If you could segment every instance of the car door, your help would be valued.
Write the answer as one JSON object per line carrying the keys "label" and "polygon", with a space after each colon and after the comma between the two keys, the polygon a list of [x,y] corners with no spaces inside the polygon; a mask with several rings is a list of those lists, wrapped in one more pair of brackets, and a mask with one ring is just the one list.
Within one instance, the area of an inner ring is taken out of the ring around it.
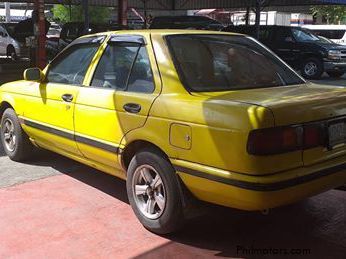
{"label": "car door", "polygon": [[295,52],[300,51],[295,48],[296,43],[294,38],[289,27],[279,27],[281,26],[275,28],[275,35],[271,44],[270,47],[276,54],[286,62],[291,65],[295,65],[297,57],[297,53]]}
{"label": "car door", "polygon": [[161,87],[153,51],[150,44],[150,38],[145,36],[119,35],[114,35],[110,39],[103,47],[104,51],[98,63],[95,62],[94,72],[90,80],[90,86],[81,89],[76,102],[75,115],[75,128],[77,145],[85,157],[99,165],[103,166],[103,170],[119,176],[121,166],[118,162],[118,154],[121,149],[120,143],[125,134],[134,129],[141,127],[145,124],[150,108],[155,98],[159,95]]}
{"label": "car door", "polygon": [[39,146],[50,149],[54,151],[72,155],[80,155],[80,153],[74,139],[74,116],[75,102],[89,66],[100,45],[97,39],[91,38],[78,40],[56,58],[48,67],[46,74],[46,80],[41,83],[34,83],[30,88],[28,97],[26,99],[26,104],[24,112],[24,124],[29,134]]}

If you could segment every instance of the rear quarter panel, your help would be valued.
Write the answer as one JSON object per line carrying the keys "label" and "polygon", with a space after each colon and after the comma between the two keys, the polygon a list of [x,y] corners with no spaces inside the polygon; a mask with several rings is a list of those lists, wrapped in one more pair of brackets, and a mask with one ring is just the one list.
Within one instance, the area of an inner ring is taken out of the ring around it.
{"label": "rear quarter panel", "polygon": [[[155,101],[150,111],[150,115],[144,127],[138,130],[134,130],[127,134],[123,140],[122,146],[136,140],[146,140],[158,146],[171,158],[209,166],[234,172],[257,175],[273,173],[301,166],[303,161],[301,151],[267,157],[252,156],[247,153],[247,141],[250,130],[274,126],[274,117],[270,110],[261,106],[244,103],[205,96],[198,96],[188,93],[180,81],[165,43],[161,35],[153,35],[152,39],[163,84],[162,93]],[[178,147],[171,144],[171,126],[177,123],[191,128],[191,145]]]}

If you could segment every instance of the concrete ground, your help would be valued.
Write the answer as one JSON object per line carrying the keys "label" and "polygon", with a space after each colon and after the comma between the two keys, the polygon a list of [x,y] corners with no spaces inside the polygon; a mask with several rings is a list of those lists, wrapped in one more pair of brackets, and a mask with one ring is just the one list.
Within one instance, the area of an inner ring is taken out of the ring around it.
{"label": "concrete ground", "polygon": [[[254,212],[245,212],[208,205],[204,214],[187,222],[182,231],[173,235],[163,237],[150,233],[141,226],[132,212],[126,196],[125,182],[60,156],[47,152],[40,153],[33,159],[25,163],[16,163],[9,160],[5,155],[0,144],[0,258],[171,258],[207,258],[211,257],[256,258],[262,257],[303,258],[345,258],[346,250],[346,196],[343,190],[332,190],[289,206],[275,209],[267,216]],[[346,86],[346,79],[331,82],[327,78],[320,82]]]}
{"label": "concrete ground", "polygon": [[[275,209],[267,216],[254,212],[245,212],[214,206],[206,206],[206,213],[189,221],[181,232],[174,235],[162,237],[150,233],[141,226],[135,217],[128,203],[124,181],[118,179],[57,155],[48,152],[40,153],[38,157],[26,163],[16,163],[9,160],[2,152],[0,159],[0,258],[171,258],[204,258],[215,257],[258,258],[259,253],[270,253],[270,249],[281,249],[281,254],[269,254],[276,257],[291,258],[297,257],[312,258],[343,258],[346,253],[346,196],[344,191],[333,190],[289,206]],[[301,253],[296,255],[290,253]]]}

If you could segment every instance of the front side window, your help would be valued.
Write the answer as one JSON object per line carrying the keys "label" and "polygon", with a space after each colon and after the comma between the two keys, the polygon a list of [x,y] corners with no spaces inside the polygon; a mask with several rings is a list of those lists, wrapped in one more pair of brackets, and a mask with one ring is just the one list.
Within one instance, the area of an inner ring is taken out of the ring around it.
{"label": "front side window", "polygon": [[300,77],[274,55],[254,40],[243,36],[211,35],[174,35],[166,37],[179,75],[182,81],[189,90],[198,92],[207,91],[225,91],[237,89],[246,89],[281,86],[306,83]]}
{"label": "front side window", "polygon": [[88,68],[99,46],[98,44],[77,44],[70,47],[50,65],[46,78],[47,82],[58,83],[70,84],[75,85],[82,85],[83,81]]}
{"label": "front side window", "polygon": [[96,87],[109,88],[117,90],[134,92],[151,93],[154,91],[154,86],[150,63],[146,48],[140,44],[132,43],[121,43],[110,43],[102,57],[95,72],[91,85]]}
{"label": "front side window", "polygon": [[299,42],[313,42],[320,41],[320,37],[319,39],[318,36],[306,30],[304,30],[293,28],[292,31],[294,38]]}

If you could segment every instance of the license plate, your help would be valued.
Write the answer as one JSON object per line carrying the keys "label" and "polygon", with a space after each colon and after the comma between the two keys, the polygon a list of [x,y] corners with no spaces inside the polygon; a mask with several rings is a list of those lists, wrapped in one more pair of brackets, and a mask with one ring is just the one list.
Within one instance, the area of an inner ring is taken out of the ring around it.
{"label": "license plate", "polygon": [[329,148],[333,148],[338,145],[346,143],[346,122],[342,122],[338,123],[332,124],[329,126]]}

